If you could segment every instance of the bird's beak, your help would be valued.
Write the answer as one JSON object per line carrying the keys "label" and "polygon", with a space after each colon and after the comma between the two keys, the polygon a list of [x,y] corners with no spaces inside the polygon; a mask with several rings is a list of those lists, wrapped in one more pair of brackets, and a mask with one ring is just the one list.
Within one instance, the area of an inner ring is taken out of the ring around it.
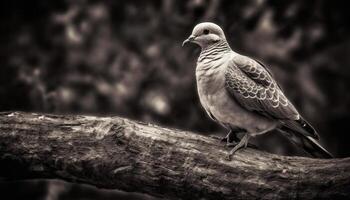
{"label": "bird's beak", "polygon": [[183,47],[186,43],[193,42],[195,40],[196,36],[192,35],[190,35],[187,39],[183,41],[182,45]]}

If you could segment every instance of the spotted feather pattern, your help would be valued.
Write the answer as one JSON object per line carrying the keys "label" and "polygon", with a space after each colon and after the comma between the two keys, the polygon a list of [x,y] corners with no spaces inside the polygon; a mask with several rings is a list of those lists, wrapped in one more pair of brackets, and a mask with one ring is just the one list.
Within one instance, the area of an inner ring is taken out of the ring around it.
{"label": "spotted feather pattern", "polygon": [[299,116],[298,112],[285,96],[269,72],[260,64],[256,61],[245,56],[237,55],[229,63],[225,73],[226,88],[242,106],[251,111],[255,111],[267,117],[282,120],[298,120]]}

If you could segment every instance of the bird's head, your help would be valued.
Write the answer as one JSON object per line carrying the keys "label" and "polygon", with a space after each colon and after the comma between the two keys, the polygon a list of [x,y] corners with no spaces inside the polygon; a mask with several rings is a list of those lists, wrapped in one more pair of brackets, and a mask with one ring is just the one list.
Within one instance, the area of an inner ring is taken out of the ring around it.
{"label": "bird's head", "polygon": [[186,45],[185,44],[190,42],[199,45],[202,49],[210,45],[218,42],[222,40],[226,40],[223,30],[217,25],[213,23],[209,22],[202,22],[204,23],[197,24],[194,28],[191,35],[183,42],[182,46]]}

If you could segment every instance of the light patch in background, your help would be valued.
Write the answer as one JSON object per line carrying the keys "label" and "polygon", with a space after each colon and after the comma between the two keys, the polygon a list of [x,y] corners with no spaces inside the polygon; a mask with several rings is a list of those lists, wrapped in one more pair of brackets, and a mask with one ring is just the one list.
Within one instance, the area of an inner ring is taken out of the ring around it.
{"label": "light patch in background", "polygon": [[169,113],[170,112],[170,108],[169,103],[167,99],[164,95],[159,92],[155,91],[149,91],[145,96],[144,105],[148,108],[153,112],[157,113],[159,115],[165,115]]}

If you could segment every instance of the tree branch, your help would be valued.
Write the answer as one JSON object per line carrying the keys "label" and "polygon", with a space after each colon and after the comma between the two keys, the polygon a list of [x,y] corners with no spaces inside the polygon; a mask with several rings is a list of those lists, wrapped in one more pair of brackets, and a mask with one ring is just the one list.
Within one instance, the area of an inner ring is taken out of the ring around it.
{"label": "tree branch", "polygon": [[298,157],[289,157],[274,155],[248,148],[235,154],[230,162],[226,158],[228,150],[215,139],[188,132],[160,127],[117,117],[102,117],[35,114],[16,112],[0,113],[0,176],[13,179],[32,178],[59,178],[74,182],[88,183],[103,188],[114,188],[126,191],[136,191],[164,198],[175,199],[275,199],[350,198],[350,158],[340,159],[314,159]]}

